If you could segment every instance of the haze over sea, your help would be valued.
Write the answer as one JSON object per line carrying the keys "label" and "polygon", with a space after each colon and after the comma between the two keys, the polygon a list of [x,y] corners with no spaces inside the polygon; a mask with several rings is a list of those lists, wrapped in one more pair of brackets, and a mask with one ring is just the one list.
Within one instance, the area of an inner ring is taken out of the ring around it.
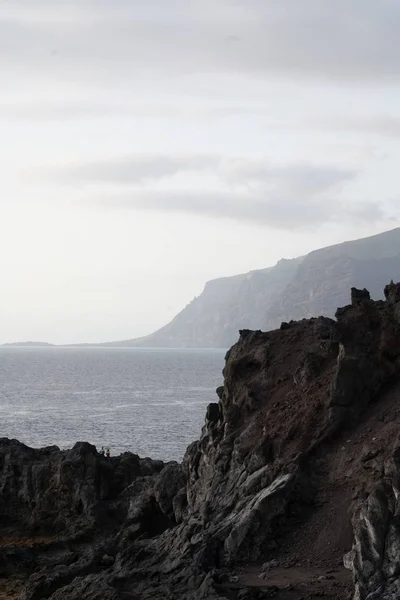
{"label": "haze over sea", "polygon": [[188,444],[199,437],[207,404],[217,400],[215,390],[222,382],[225,350],[189,350],[114,348],[9,347],[0,349],[0,437],[15,438],[33,447],[57,445],[61,448],[68,448],[78,441],[88,441],[98,447],[109,445],[112,455],[127,451],[164,460],[181,460]]}

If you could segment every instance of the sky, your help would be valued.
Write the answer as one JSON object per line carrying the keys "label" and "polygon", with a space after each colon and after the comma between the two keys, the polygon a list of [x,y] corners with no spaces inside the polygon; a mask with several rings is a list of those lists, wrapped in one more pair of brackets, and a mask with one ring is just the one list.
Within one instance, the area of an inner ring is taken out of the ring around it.
{"label": "sky", "polygon": [[400,147],[400,8],[399,0],[157,0],[0,0],[0,261],[2,282],[0,300],[0,342],[39,340],[59,343],[111,341],[142,336],[162,326],[203,290],[206,280],[273,265],[280,259],[298,256],[320,247],[385,231],[400,225],[399,177]]}

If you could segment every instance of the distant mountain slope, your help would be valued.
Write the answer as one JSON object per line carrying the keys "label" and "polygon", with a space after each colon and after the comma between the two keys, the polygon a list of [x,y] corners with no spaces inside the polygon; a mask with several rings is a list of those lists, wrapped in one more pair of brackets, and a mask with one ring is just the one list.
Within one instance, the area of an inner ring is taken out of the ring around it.
{"label": "distant mountain slope", "polygon": [[114,343],[110,345],[168,347],[230,347],[237,339],[239,329],[275,329],[284,321],[322,315],[333,317],[337,307],[348,303],[350,287],[367,287],[375,300],[381,298],[384,285],[392,279],[400,282],[400,228],[376,236],[348,242],[314,251],[305,257],[289,260],[281,260],[273,267],[240,275],[214,280],[207,283],[202,294],[188,305],[168,324],[154,333],[143,338]]}
{"label": "distant mountain slope", "polygon": [[123,345],[135,345],[161,347],[229,347],[237,338],[239,328],[259,328],[265,320],[265,309],[280,297],[287,285],[293,277],[302,259],[294,260],[282,260],[274,267],[237,276],[214,280],[207,283],[203,292],[199,297],[195,299],[167,325],[153,334],[139,340],[127,341]]}

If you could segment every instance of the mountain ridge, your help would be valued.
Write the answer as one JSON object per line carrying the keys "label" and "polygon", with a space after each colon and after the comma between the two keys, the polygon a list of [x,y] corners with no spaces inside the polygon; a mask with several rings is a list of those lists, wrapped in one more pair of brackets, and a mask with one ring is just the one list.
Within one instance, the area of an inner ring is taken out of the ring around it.
{"label": "mountain ridge", "polygon": [[186,348],[216,347],[229,348],[237,339],[239,329],[253,329],[272,330],[278,328],[281,322],[319,316],[334,317],[337,306],[345,305],[348,300],[348,290],[352,287],[367,287],[375,299],[382,299],[382,289],[387,281],[400,279],[400,227],[376,235],[349,241],[315,250],[306,255],[291,259],[282,259],[274,266],[237,275],[215,279],[207,282],[202,293],[192,301],[167,324],[151,334],[137,338],[101,344],[107,346]]}

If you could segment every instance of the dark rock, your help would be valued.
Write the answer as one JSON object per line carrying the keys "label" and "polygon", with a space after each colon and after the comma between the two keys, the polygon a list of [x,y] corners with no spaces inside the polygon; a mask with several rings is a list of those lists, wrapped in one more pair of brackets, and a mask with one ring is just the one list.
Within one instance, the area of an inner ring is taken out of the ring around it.
{"label": "dark rock", "polygon": [[102,561],[101,561],[104,566],[109,567],[113,565],[115,561],[115,558],[107,554],[102,557]]}
{"label": "dark rock", "polygon": [[252,334],[252,331],[251,331],[247,329],[243,329],[245,330],[240,330],[239,333],[240,337],[244,340],[250,335]]}
{"label": "dark rock", "polygon": [[395,284],[392,280],[391,283],[385,287],[384,291],[385,297],[388,303],[392,305],[392,304],[396,304],[400,302],[400,290],[399,286]]}
{"label": "dark rock", "polygon": [[206,413],[206,422],[208,422],[212,424],[216,424],[218,421],[220,417],[219,405],[216,403],[212,403],[208,405]]}
{"label": "dark rock", "polygon": [[155,498],[162,511],[170,520],[175,521],[175,512],[173,502],[180,490],[185,486],[186,480],[181,466],[177,463],[170,463],[163,469],[156,479],[154,485],[154,492]]}
{"label": "dark rock", "polygon": [[362,290],[357,289],[353,287],[352,289],[351,287],[351,302],[353,306],[357,306],[365,302],[369,302],[370,300],[370,293],[365,288]]}
{"label": "dark rock", "polygon": [[224,387],[222,386],[220,386],[216,389],[216,393],[219,399],[221,399],[223,395],[224,389]]}

